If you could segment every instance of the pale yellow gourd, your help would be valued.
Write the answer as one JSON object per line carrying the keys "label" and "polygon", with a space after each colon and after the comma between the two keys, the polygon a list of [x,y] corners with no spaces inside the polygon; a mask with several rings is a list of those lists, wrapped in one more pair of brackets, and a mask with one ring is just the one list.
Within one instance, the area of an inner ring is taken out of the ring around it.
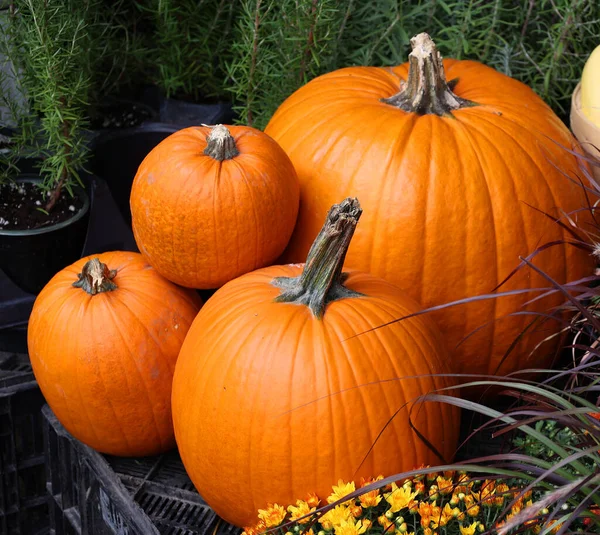
{"label": "pale yellow gourd", "polygon": [[582,73],[581,82],[581,108],[582,112],[591,122],[600,128],[600,45],[595,48],[586,62]]}

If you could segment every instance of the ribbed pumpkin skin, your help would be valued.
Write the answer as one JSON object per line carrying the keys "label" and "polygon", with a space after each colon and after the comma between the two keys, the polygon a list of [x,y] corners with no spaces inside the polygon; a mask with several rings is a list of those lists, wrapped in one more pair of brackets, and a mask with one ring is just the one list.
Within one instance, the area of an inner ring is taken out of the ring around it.
{"label": "ribbed pumpkin skin", "polygon": [[[378,275],[401,287],[426,308],[490,292],[519,265],[519,256],[526,257],[542,244],[571,237],[537,209],[559,217],[559,207],[567,213],[587,207],[582,188],[561,174],[554,165],[572,178],[582,177],[575,158],[557,144],[571,149],[573,138],[551,109],[523,84],[477,62],[444,60],[447,80],[460,79],[453,92],[480,105],[453,111],[453,117],[409,113],[379,101],[400,92],[400,82],[407,79],[407,64],[392,68],[349,67],[320,77],[303,86],[283,103],[265,129],[287,152],[296,167],[301,185],[301,205],[296,228],[281,262],[302,262],[329,206],[339,198],[356,195],[365,211],[349,250],[345,265]],[[505,317],[539,294],[526,294],[446,309],[433,316],[442,329],[459,373],[506,373],[519,369],[548,365],[559,339],[544,344],[533,356],[529,354],[536,345],[561,327],[557,322],[549,322],[536,332],[530,332],[503,362],[506,350],[535,316],[528,315]],[[569,245],[553,247],[536,256],[533,263],[561,283],[589,275],[594,266],[589,255]],[[550,283],[526,267],[499,291],[523,288],[548,287]],[[560,295],[531,304],[526,310],[546,311],[564,300]]]}
{"label": "ribbed pumpkin skin", "polygon": [[[141,456],[158,454],[175,446],[171,413],[171,388],[176,359],[186,334],[201,305],[197,293],[176,286],[157,274],[137,252],[111,252],[82,259],[55,275],[36,299],[28,326],[28,348],[35,377],[47,402],[57,417],[72,435],[98,451],[118,456]],[[96,257],[118,273],[113,280],[118,286],[117,290],[93,295],[72,286],[86,261]]]}
{"label": "ribbed pumpkin skin", "polygon": [[133,183],[130,202],[134,235],[140,251],[158,272],[168,279],[183,286],[202,289],[216,288],[239,275],[270,264],[282,253],[291,236],[297,215],[299,199],[299,187],[295,170],[286,154],[272,139],[256,129],[242,126],[227,126],[241,154],[231,159],[220,162],[204,154],[210,127],[189,127],[172,134],[150,152],[140,166]]}
{"label": "ribbed pumpkin skin", "polygon": [[[388,420],[406,402],[435,389],[451,385],[450,378],[442,377],[383,381],[401,377],[445,372],[447,356],[440,334],[429,318],[417,317],[353,338],[349,338],[416,309],[417,305],[391,284],[363,273],[352,272],[344,286],[369,296],[330,302],[322,320],[316,319],[305,305],[272,302],[281,291],[270,283],[275,276],[298,276],[302,267],[289,265],[267,267],[234,280],[216,292],[202,309],[186,337],[175,371],[173,387],[173,411],[176,440],[186,469],[203,498],[223,519],[239,526],[250,525],[255,519],[257,509],[270,503],[288,504],[312,491],[325,498],[339,478],[350,480],[363,476],[394,473],[440,460],[409,429],[407,408],[402,409],[367,457],[368,450]],[[413,406],[413,423],[450,460],[457,445],[459,414],[451,405],[427,403]]]}

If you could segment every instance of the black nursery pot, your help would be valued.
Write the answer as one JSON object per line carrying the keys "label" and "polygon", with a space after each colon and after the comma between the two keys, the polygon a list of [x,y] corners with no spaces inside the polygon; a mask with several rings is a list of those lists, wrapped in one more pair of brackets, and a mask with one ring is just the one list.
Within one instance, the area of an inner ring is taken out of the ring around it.
{"label": "black nursery pot", "polygon": [[[13,283],[26,292],[36,295],[56,273],[77,260],[81,257],[87,233],[90,211],[90,197],[84,188],[76,188],[77,193],[83,196],[83,207],[68,220],[52,225],[36,229],[26,230],[0,230],[0,268]],[[40,183],[40,178],[35,175],[22,175],[17,181]]]}
{"label": "black nursery pot", "polygon": [[175,125],[156,123],[146,123],[137,127],[106,132],[98,135],[91,143],[92,155],[90,167],[93,174],[105,180],[120,212],[127,224],[131,227],[131,215],[129,201],[133,181],[139,166],[150,151],[163,140],[181,128]]}
{"label": "black nursery pot", "polygon": [[171,124],[176,125],[180,128],[194,126],[221,124],[232,124],[236,117],[231,102],[224,101],[212,102],[207,100],[194,102],[173,98],[167,98],[158,86],[151,85],[144,88],[140,97],[140,101],[152,108],[158,110],[159,117],[158,122],[165,124]]}
{"label": "black nursery pot", "polygon": [[231,124],[234,118],[234,114],[230,103],[203,104],[199,103],[193,103],[171,98],[165,98],[161,100],[159,112],[161,122],[176,124],[182,128],[190,126],[200,126],[204,124],[212,125],[217,124]]}

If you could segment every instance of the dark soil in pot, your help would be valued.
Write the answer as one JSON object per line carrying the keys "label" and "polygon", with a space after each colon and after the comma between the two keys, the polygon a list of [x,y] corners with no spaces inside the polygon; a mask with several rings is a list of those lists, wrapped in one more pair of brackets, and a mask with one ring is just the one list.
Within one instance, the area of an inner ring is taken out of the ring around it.
{"label": "dark soil in pot", "polygon": [[134,127],[157,118],[157,112],[150,107],[142,103],[126,100],[114,100],[102,104],[94,109],[90,114],[90,126],[92,130],[98,130],[128,128]]}
{"label": "dark soil in pot", "polygon": [[65,190],[50,213],[46,213],[43,209],[47,199],[44,193],[36,184],[27,182],[11,182],[0,186],[0,229],[7,230],[30,230],[52,225],[68,220],[84,206],[84,199],[82,195],[70,197]]}
{"label": "dark soil in pot", "polygon": [[[0,226],[0,268],[11,281],[24,291],[35,295],[41,290],[54,274],[81,257],[88,229],[91,201],[88,193],[85,189],[77,187],[73,189],[75,196],[71,197],[66,190],[61,197],[60,204],[55,206],[49,216],[36,209],[44,205],[42,196],[32,183],[39,183],[40,179],[36,175],[20,176],[15,186],[3,187],[0,193],[0,215],[6,223]],[[39,207],[35,202],[41,202]],[[17,206],[21,203],[27,206]],[[10,191],[10,201],[8,197]]]}

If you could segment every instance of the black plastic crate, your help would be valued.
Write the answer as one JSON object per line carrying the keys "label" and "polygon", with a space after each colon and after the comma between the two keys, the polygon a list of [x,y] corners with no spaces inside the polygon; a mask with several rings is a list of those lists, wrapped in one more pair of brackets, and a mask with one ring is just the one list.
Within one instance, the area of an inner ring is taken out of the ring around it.
{"label": "black plastic crate", "polygon": [[5,534],[31,535],[48,532],[48,511],[45,481],[45,464],[41,408],[45,402],[33,375],[28,355],[0,352],[0,533]]}
{"label": "black plastic crate", "polygon": [[47,463],[47,490],[50,497],[50,520],[51,532],[57,535],[102,535],[106,534],[131,535],[238,535],[241,530],[222,521],[207,505],[195,489],[185,470],[176,450],[159,456],[132,459],[102,455],[73,438],[60,423],[47,405],[42,411],[44,418],[44,434]]}

